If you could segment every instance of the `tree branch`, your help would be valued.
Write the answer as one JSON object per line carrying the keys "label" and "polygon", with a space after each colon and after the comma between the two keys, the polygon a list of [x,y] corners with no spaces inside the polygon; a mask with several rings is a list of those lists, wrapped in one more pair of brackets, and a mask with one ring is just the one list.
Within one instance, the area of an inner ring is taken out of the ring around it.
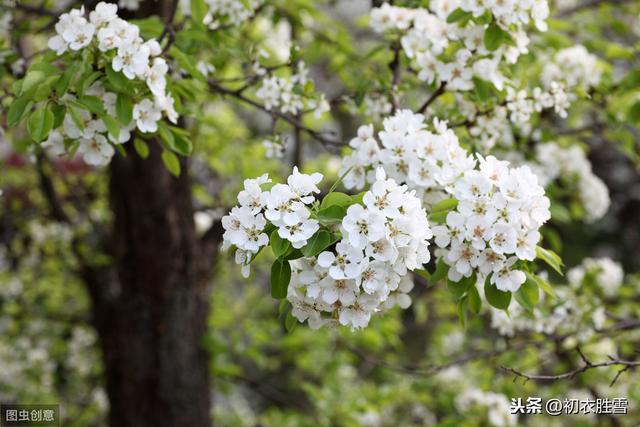
{"label": "tree branch", "polygon": [[592,369],[613,366],[622,366],[610,384],[610,386],[614,385],[622,373],[628,370],[634,369],[640,365],[640,361],[631,361],[614,358],[610,356],[608,361],[597,363],[593,363],[586,358],[578,346],[576,349],[579,354],[583,364],[582,366],[564,373],[555,375],[541,375],[524,373],[510,367],[500,366],[503,371],[514,374],[514,381],[518,378],[524,378],[525,383],[530,380],[547,381],[570,379],[574,378],[578,375]]}
{"label": "tree branch", "polygon": [[441,83],[441,84],[432,94],[426,101],[416,112],[421,114],[425,112],[430,105],[440,96],[445,93],[447,83],[446,81]]}
{"label": "tree branch", "polygon": [[326,137],[324,132],[317,131],[302,124],[300,120],[276,110],[272,110],[268,109],[263,105],[258,102],[246,97],[243,93],[246,88],[246,85],[237,90],[232,90],[220,85],[215,79],[209,79],[208,84],[211,89],[223,95],[230,96],[285,121],[297,129],[306,133],[314,139],[324,145],[335,146],[342,146],[346,144],[343,141]]}

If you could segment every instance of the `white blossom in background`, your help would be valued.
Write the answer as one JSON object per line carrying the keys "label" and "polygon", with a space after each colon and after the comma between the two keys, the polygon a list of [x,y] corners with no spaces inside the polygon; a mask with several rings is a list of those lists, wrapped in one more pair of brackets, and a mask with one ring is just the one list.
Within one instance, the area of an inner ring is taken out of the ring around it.
{"label": "white blossom in background", "polygon": [[487,418],[490,425],[499,427],[508,426],[518,426],[518,418],[517,414],[512,414],[510,410],[510,402],[508,397],[502,394],[489,391],[483,391],[477,388],[467,388],[458,395],[455,401],[456,408],[463,413],[469,411],[475,406],[487,407]]}
{"label": "white blossom in background", "polygon": [[12,21],[13,17],[10,12],[5,12],[0,15],[0,39],[8,40],[10,37],[10,33],[12,26]]}
{"label": "white blossom in background", "polygon": [[576,289],[584,285],[587,280],[591,281],[598,286],[606,297],[615,297],[618,293],[619,288],[623,284],[624,276],[624,272],[620,264],[609,258],[604,257],[602,258],[585,258],[581,264],[571,269],[567,273],[567,277],[570,285]]}
{"label": "white blossom in background", "polygon": [[577,146],[563,147],[553,142],[548,142],[536,145],[535,171],[543,185],[547,185],[558,178],[562,178],[571,182],[577,181],[577,188],[579,197],[584,207],[585,221],[592,222],[601,219],[606,213],[610,205],[610,198],[608,189],[602,180],[593,173],[591,165],[584,151]]}
{"label": "white blossom in background", "polygon": [[279,159],[283,157],[288,146],[287,140],[278,135],[275,135],[270,138],[267,138],[262,141],[262,144],[265,149],[265,156],[268,158],[274,158]]}
{"label": "white blossom in background", "polygon": [[134,11],[139,9],[139,7],[141,0],[119,0],[118,5],[120,8]]}
{"label": "white blossom in background", "polygon": [[421,206],[420,200],[405,186],[399,185],[392,179],[387,179],[382,169],[377,169],[375,182],[363,198],[363,205],[356,204],[349,207],[341,225],[342,238],[333,251],[322,252],[315,259],[303,258],[292,262],[293,275],[288,290],[287,298],[292,305],[292,314],[301,322],[307,320],[311,328],[318,328],[326,324],[337,323],[354,328],[361,328],[367,326],[373,314],[396,305],[406,309],[411,303],[408,293],[413,287],[411,280],[406,276],[408,271],[418,268],[429,261],[428,239],[432,237],[425,211]]}
{"label": "white blossom in background", "polygon": [[[506,80],[499,70],[499,63],[504,60],[509,63],[515,63],[520,55],[528,52],[529,39],[524,29],[532,23],[541,31],[547,31],[546,21],[549,15],[549,8],[546,0],[492,2],[475,0],[467,1],[448,0],[430,2],[429,10],[422,8],[407,8],[385,4],[370,11],[370,27],[378,33],[396,32],[401,34],[401,45],[405,54],[412,60],[417,69],[419,78],[430,84],[435,81],[447,83],[447,89],[453,91],[468,91],[474,88],[472,80],[474,76],[491,82],[501,91]],[[456,22],[447,24],[447,16],[457,8],[469,12],[475,17],[480,17],[488,11],[494,16],[495,22],[515,40],[514,45],[504,45],[490,53],[484,46],[484,34],[488,26],[471,23],[463,26]],[[457,50],[452,53],[448,48],[455,45]]]}
{"label": "white blossom in background", "polygon": [[317,118],[330,110],[330,106],[323,94],[316,96],[309,96],[299,92],[304,92],[304,88],[309,80],[308,75],[308,69],[302,60],[297,65],[296,71],[293,75],[286,77],[280,77],[273,74],[262,79],[261,85],[256,92],[256,96],[261,100],[268,111],[274,109],[285,113],[289,113],[295,115],[305,110],[314,112],[314,116]]}
{"label": "white blossom in background", "polygon": [[[203,23],[211,28],[217,28],[222,24],[227,22],[234,25],[238,25],[254,16],[255,10],[263,4],[263,0],[204,0],[208,10]],[[181,6],[184,14],[191,15],[190,4],[190,0],[181,0]]]}
{"label": "white blossom in background", "polygon": [[[48,46],[59,55],[69,51],[96,48],[101,52],[116,51],[110,64],[114,70],[122,73],[129,79],[138,79],[145,82],[150,92],[151,97],[142,100],[134,106],[134,119],[130,124],[121,127],[118,138],[108,133],[105,125],[100,118],[94,118],[87,110],[79,110],[78,114],[84,123],[84,130],[79,128],[69,112],[65,117],[62,128],[53,132],[44,144],[54,154],[63,154],[64,138],[79,141],[80,150],[86,163],[93,165],[107,165],[115,152],[109,141],[114,144],[120,144],[128,141],[134,128],[144,133],[157,131],[157,122],[162,119],[163,114],[173,123],[177,123],[178,115],[174,108],[174,101],[171,95],[166,92],[166,76],[169,67],[164,59],[160,58],[161,48],[157,41],[153,40],[144,41],[139,35],[139,28],[118,17],[118,7],[114,4],[99,2],[86,20],[84,8],[74,9],[67,13],[61,15],[55,27],[56,33],[48,42]],[[106,91],[98,80],[86,90],[86,94],[100,98],[104,105],[105,111],[112,117],[116,116],[116,94]],[[121,1],[120,6],[132,9],[137,5],[135,1]],[[74,96],[68,93],[66,99],[74,100]]]}
{"label": "white blossom in background", "polygon": [[617,295],[624,278],[624,272],[618,263],[608,258],[585,258],[581,264],[569,270],[567,277],[569,286],[553,287],[557,297],[549,301],[545,299],[545,294],[541,292],[541,302],[529,313],[513,300],[507,311],[490,308],[491,314],[491,326],[504,336],[512,337],[518,333],[530,332],[543,333],[549,335],[566,336],[565,345],[569,347],[592,340],[596,332],[604,328],[607,320],[605,303],[602,298],[588,291],[589,285],[594,284],[596,288],[602,291],[604,297],[613,297]]}
{"label": "white blossom in background", "polygon": [[551,86],[553,82],[563,82],[569,87],[580,86],[588,88],[599,84],[601,79],[602,71],[600,67],[596,56],[588,52],[586,48],[582,45],[576,45],[571,47],[559,50],[550,61],[546,62],[541,77],[543,82],[547,87]]}

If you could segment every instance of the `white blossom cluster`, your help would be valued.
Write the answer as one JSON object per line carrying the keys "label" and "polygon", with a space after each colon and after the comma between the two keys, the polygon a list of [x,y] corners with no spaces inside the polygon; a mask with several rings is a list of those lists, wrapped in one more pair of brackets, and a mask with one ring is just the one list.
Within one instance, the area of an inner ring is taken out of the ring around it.
{"label": "white blossom cluster", "polygon": [[[78,153],[82,155],[85,163],[96,166],[103,166],[110,162],[115,152],[109,141],[114,144],[122,144],[130,140],[132,131],[135,127],[135,122],[131,122],[128,126],[121,127],[118,138],[108,132],[103,120],[92,115],[88,110],[78,109],[77,114],[83,125],[82,130],[76,123],[70,113],[66,114],[61,127],[50,132],[48,139],[40,145],[56,156],[64,156],[67,152],[67,148],[64,143],[65,139],[79,141]],[[86,95],[98,97],[102,100],[106,113],[112,117],[116,116],[116,103],[117,95],[106,90],[100,82],[95,82],[85,91]],[[66,93],[64,100],[75,100],[75,96]]]}
{"label": "white blossom cluster", "polygon": [[[93,46],[103,53],[115,50],[111,65],[114,71],[121,72],[130,80],[137,79],[144,81],[153,98],[145,98],[136,103],[133,108],[133,122],[121,129],[119,138],[108,137],[115,144],[129,141],[131,131],[135,127],[143,133],[157,131],[157,123],[164,113],[172,123],[176,123],[178,117],[172,96],[166,92],[166,77],[168,66],[165,60],[159,57],[161,49],[157,41],[153,40],[144,41],[139,35],[139,28],[118,17],[116,5],[100,2],[86,20],[84,9],[74,9],[67,13],[61,15],[55,27],[57,35],[51,38],[47,44],[60,55],[68,51],[78,51]],[[84,156],[88,163],[101,166],[108,163],[115,152],[107,141],[106,128],[101,119],[93,119],[87,110],[79,110],[81,118],[88,126],[82,131],[75,125],[69,113],[65,119],[65,124],[62,132],[52,133],[49,144],[60,146],[61,136],[80,140],[81,145],[90,153]],[[89,94],[103,99],[105,110],[114,118],[116,95],[94,85],[94,92]]]}
{"label": "white blossom cluster", "polygon": [[456,397],[455,404],[458,410],[464,413],[468,411],[475,406],[487,407],[487,418],[490,425],[499,427],[508,426],[518,426],[518,418],[517,414],[512,414],[510,410],[510,402],[507,396],[503,394],[487,391],[483,391],[477,388],[466,388],[463,392]]}
{"label": "white blossom cluster", "polygon": [[567,274],[567,278],[570,286],[576,289],[584,285],[585,280],[591,281],[599,287],[605,297],[611,298],[617,295],[620,287],[623,283],[624,277],[624,272],[620,264],[607,257],[600,258],[585,258],[581,264],[569,270]]}
{"label": "white blossom cluster", "polygon": [[289,145],[287,139],[279,135],[273,135],[272,137],[264,139],[262,142],[262,144],[265,149],[265,156],[268,158],[274,158],[279,159],[283,157]]}
{"label": "white blossom cluster", "polygon": [[297,66],[296,73],[288,77],[281,77],[274,75],[263,77],[261,85],[256,92],[256,96],[263,101],[266,110],[277,109],[284,113],[298,114],[304,109],[314,111],[314,115],[318,117],[325,112],[329,111],[330,107],[323,94],[317,100],[301,93],[297,88],[304,88],[308,81],[308,69],[303,61],[300,61]]}
{"label": "white blossom cluster", "polygon": [[387,179],[383,169],[377,169],[376,180],[369,191],[364,194],[363,204],[355,204],[349,207],[341,225],[342,240],[337,243],[334,250],[324,251],[315,258],[306,258],[294,261],[292,265],[294,272],[288,291],[287,299],[292,303],[292,314],[301,322],[307,320],[311,328],[318,328],[326,324],[335,322],[355,328],[362,328],[368,325],[372,314],[395,305],[405,308],[411,303],[408,293],[413,285],[406,275],[409,270],[414,270],[429,261],[428,239],[432,237],[426,214],[419,199],[404,185],[399,185],[392,179]]}
{"label": "white blossom cluster", "polygon": [[504,336],[512,337],[517,333],[532,332],[550,335],[567,336],[570,341],[585,342],[594,336],[595,332],[603,328],[606,322],[606,311],[600,299],[591,295],[586,295],[568,287],[554,287],[556,297],[554,301],[560,301],[547,309],[542,308],[542,298],[540,303],[530,314],[513,299],[507,311],[491,308],[491,326]]}
{"label": "white blossom cluster", "polygon": [[565,91],[564,85],[556,82],[551,82],[548,89],[543,89],[539,87],[534,88],[530,94],[526,89],[516,90],[510,87],[507,88],[506,107],[509,118],[514,124],[525,128],[529,123],[532,113],[553,108],[554,112],[562,118],[567,118],[567,110],[570,106],[573,99],[573,95]]}
{"label": "white blossom cluster", "polygon": [[222,225],[225,230],[223,248],[227,249],[232,245],[236,247],[236,263],[241,264],[243,268],[243,274],[246,278],[249,273],[249,264],[260,249],[269,243],[269,237],[265,231],[267,220],[276,227],[279,236],[283,239],[289,241],[294,248],[301,248],[306,245],[307,241],[319,228],[319,222],[312,218],[309,206],[316,200],[314,194],[319,192],[317,185],[322,179],[322,175],[318,173],[311,175],[301,174],[295,166],[293,172],[287,179],[287,184],[276,184],[268,191],[262,189],[262,185],[272,182],[266,174],[254,179],[247,179],[244,183],[244,190],[238,194],[239,205],[233,208],[229,214],[222,218]]}
{"label": "white blossom cluster", "polygon": [[580,199],[584,207],[585,221],[593,222],[603,217],[606,213],[610,205],[610,198],[608,188],[600,178],[593,173],[591,165],[583,150],[576,146],[563,147],[553,142],[549,142],[536,145],[536,164],[531,166],[544,186],[560,177],[570,180],[577,180],[577,188]]}
{"label": "white blossom cluster", "polygon": [[[510,63],[515,63],[520,55],[528,52],[527,48],[529,40],[524,29],[530,22],[534,22],[540,31],[546,31],[547,27],[545,21],[549,14],[547,0],[507,1],[441,0],[430,3],[430,10],[422,8],[412,9],[385,4],[372,10],[370,14],[370,26],[377,32],[395,31],[402,33],[401,44],[406,56],[413,60],[419,71],[418,77],[430,84],[435,81],[446,82],[448,90],[457,91],[467,91],[474,88],[473,77],[475,76],[493,83],[498,90],[503,90],[505,79],[499,69],[500,62],[504,59]],[[469,12],[476,18],[483,15],[488,11],[492,13],[498,25],[512,37],[515,45],[504,45],[492,52],[488,51],[484,45],[484,34],[488,26],[469,22],[465,27],[456,22],[447,24],[447,16],[457,8]],[[456,51],[451,52],[450,46],[459,46]]]}
{"label": "white blossom cluster", "polygon": [[378,133],[379,142],[375,139],[372,125],[362,126],[350,144],[355,151],[345,159],[342,168],[346,175],[344,181],[348,188],[362,188],[366,181],[371,181],[371,169],[381,166],[395,180],[415,190],[428,205],[450,195],[458,201],[456,209],[448,213],[445,224],[433,227],[436,244],[442,249],[439,254],[450,267],[448,277],[455,282],[475,273],[480,280],[491,273],[491,282],[502,290],[516,291],[524,281],[524,273],[513,267],[517,260],[534,260],[535,248],[540,236],[538,230],[550,217],[550,203],[536,177],[528,167],[511,168],[508,162],[498,160],[492,156],[485,158],[478,156],[479,163],[461,147],[455,134],[443,122],[435,121],[436,134],[426,130],[423,116],[403,109],[383,122],[384,129]]}
{"label": "white blossom cluster", "polygon": [[540,238],[539,228],[550,218],[550,203],[536,177],[529,167],[510,168],[508,162],[498,160],[492,156],[485,158],[479,157],[479,170],[468,170],[452,187],[450,192],[458,202],[457,208],[447,214],[445,224],[433,227],[436,245],[446,249],[440,254],[449,267],[448,278],[454,281],[476,274],[480,282],[491,273],[490,281],[500,290],[516,292],[525,280],[525,274],[514,265],[519,260],[534,260],[536,256],[536,246]]}
{"label": "white blossom cluster", "polygon": [[383,131],[378,132],[378,139],[375,138],[373,125],[360,126],[356,137],[349,142],[354,151],[344,158],[340,174],[345,174],[344,183],[347,188],[363,189],[366,182],[371,183],[375,180],[375,168],[382,167],[389,176],[397,182],[404,183],[428,204],[432,204],[446,197],[445,187],[451,185],[466,171],[474,168],[475,160],[460,145],[455,133],[447,127],[445,122],[434,119],[435,133],[427,130],[423,115],[414,113],[410,110],[400,110],[394,115],[383,120]]}
{"label": "white blossom cluster", "polygon": [[601,79],[602,71],[598,64],[597,57],[589,52],[583,45],[576,45],[571,47],[559,50],[554,56],[552,61],[548,61],[545,65],[541,77],[545,86],[550,87],[553,82],[563,82],[569,87],[580,86],[588,88],[599,84]]}
{"label": "white blossom cluster", "polygon": [[[255,10],[262,5],[263,0],[204,0],[209,10],[204,18],[204,24],[214,28],[218,27],[221,23],[227,21],[234,25],[238,25],[254,16]],[[185,14],[190,15],[190,0],[181,0],[182,8]]]}

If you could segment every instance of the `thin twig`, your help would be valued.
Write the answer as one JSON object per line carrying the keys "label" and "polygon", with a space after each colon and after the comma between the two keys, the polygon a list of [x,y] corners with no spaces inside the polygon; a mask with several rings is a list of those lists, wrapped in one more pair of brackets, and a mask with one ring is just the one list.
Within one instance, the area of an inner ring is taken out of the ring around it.
{"label": "thin twig", "polygon": [[445,81],[446,82],[442,82],[440,86],[436,89],[426,101],[417,111],[417,112],[421,114],[425,112],[430,105],[440,96],[445,93],[447,82]]}

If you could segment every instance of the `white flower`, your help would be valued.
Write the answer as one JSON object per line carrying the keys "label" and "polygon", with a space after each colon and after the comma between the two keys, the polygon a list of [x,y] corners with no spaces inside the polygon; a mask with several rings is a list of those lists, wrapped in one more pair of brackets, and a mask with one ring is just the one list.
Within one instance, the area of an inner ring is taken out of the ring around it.
{"label": "white flower", "polygon": [[287,183],[294,194],[298,196],[303,203],[308,204],[312,202],[314,198],[312,193],[319,193],[320,191],[317,185],[323,178],[323,174],[316,173],[309,175],[299,173],[297,166],[294,166],[292,175],[288,176]]}
{"label": "white flower", "polygon": [[336,254],[328,251],[322,252],[318,257],[318,264],[323,267],[329,269],[330,276],[335,279],[352,279],[358,276],[366,265],[366,261],[361,250],[355,248],[346,242],[342,241],[336,245]]}
{"label": "white flower", "polygon": [[157,131],[157,123],[161,118],[161,113],[150,99],[144,99],[133,106],[133,119],[135,120],[137,128],[142,132],[145,133],[151,132],[152,133]]}
{"label": "white flower", "polygon": [[118,8],[117,5],[103,2],[99,2],[96,6],[94,10],[89,15],[90,21],[98,30],[107,25],[112,21],[117,18],[117,12]]}
{"label": "white flower", "polygon": [[376,241],[385,237],[386,232],[385,223],[385,218],[379,211],[371,211],[358,204],[354,204],[347,209],[347,213],[342,222],[343,233],[348,239],[350,244],[359,249],[364,249],[367,243]]}
{"label": "white flower", "polygon": [[90,138],[84,138],[80,139],[80,146],[79,150],[83,155],[85,163],[96,166],[102,166],[108,164],[115,153],[113,146],[112,146],[102,134],[95,134]]}
{"label": "white flower", "polygon": [[502,265],[500,269],[492,274],[491,279],[491,283],[495,285],[499,290],[506,291],[516,292],[525,281],[526,277],[522,271],[518,270],[513,270],[512,267],[518,259],[515,257],[509,257]]}
{"label": "white flower", "polygon": [[112,64],[113,70],[119,72],[121,71],[128,79],[132,79],[145,76],[150,65],[148,65],[150,52],[148,47],[144,45],[138,46],[131,44],[126,45],[122,44],[118,49],[117,55],[113,59]]}
{"label": "white flower", "polygon": [[308,239],[319,229],[319,224],[317,220],[309,219],[310,213],[308,209],[303,208],[296,211],[293,215],[284,216],[284,224],[278,228],[278,233],[280,237],[291,242],[293,247],[297,249],[301,248],[306,244]]}
{"label": "white flower", "polygon": [[168,66],[165,60],[161,58],[155,58],[152,66],[148,68],[146,78],[146,82],[148,87],[154,95],[161,95],[165,93],[166,85],[166,81],[165,76],[168,70]]}
{"label": "white flower", "polygon": [[254,215],[249,208],[243,207],[234,207],[229,215],[222,218],[222,225],[225,230],[224,239],[241,249],[246,251],[257,252],[261,246],[267,245],[269,239],[266,233],[262,232],[266,224],[266,220],[262,214]]}

